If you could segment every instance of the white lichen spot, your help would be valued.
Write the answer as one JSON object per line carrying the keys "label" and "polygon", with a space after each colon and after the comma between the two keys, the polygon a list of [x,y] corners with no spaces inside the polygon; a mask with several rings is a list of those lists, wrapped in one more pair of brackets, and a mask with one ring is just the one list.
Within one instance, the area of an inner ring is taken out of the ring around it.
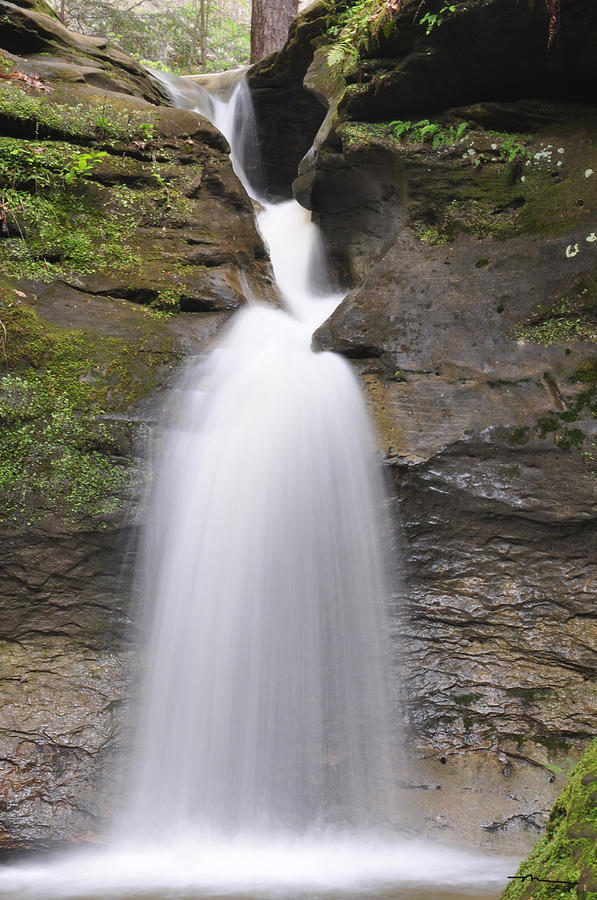
{"label": "white lichen spot", "polygon": [[586,237],[586,241],[590,243],[596,242],[597,240],[597,235],[594,231]]}
{"label": "white lichen spot", "polygon": [[476,155],[476,150],[472,148],[467,151],[469,156],[473,156]]}
{"label": "white lichen spot", "polygon": [[568,245],[565,251],[566,258],[571,258],[575,256],[579,253],[579,246],[576,242],[575,244]]}
{"label": "white lichen spot", "polygon": [[561,164],[563,164],[561,160],[560,159],[557,163],[558,168],[559,167],[563,165]]}
{"label": "white lichen spot", "polygon": [[531,165],[531,161],[532,160],[528,159],[525,164],[526,166],[530,166]]}
{"label": "white lichen spot", "polygon": [[558,148],[557,151],[560,154],[564,154],[565,150],[564,148]]}
{"label": "white lichen spot", "polygon": [[524,175],[520,177],[520,181],[523,182],[525,182],[526,178]]}
{"label": "white lichen spot", "polygon": [[465,152],[462,156],[463,159],[467,159],[468,157],[468,153]]}
{"label": "white lichen spot", "polygon": [[497,150],[497,145],[496,143],[492,143],[491,145],[491,149],[493,150]]}
{"label": "white lichen spot", "polygon": [[589,168],[585,170],[584,175],[585,178],[589,178],[590,176],[594,174],[592,169]]}

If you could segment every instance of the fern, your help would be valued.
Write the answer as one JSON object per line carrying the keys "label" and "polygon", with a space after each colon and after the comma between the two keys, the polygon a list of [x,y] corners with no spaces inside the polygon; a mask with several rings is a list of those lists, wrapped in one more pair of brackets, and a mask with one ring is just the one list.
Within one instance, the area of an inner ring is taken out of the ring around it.
{"label": "fern", "polygon": [[357,0],[354,4],[348,7],[333,21],[327,26],[327,35],[334,40],[328,51],[328,62],[330,66],[345,65],[350,59],[357,60],[363,55],[369,54],[377,45],[381,36],[388,38],[394,29],[394,19],[401,9],[402,0]]}
{"label": "fern", "polygon": [[327,61],[330,68],[333,68],[339,65],[343,65],[346,57],[346,49],[339,43],[335,43],[328,48],[327,53]]}

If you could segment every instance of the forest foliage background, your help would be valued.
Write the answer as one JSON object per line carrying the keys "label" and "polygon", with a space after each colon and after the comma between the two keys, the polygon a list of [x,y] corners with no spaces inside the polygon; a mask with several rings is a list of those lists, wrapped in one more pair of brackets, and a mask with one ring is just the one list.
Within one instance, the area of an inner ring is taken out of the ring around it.
{"label": "forest foliage background", "polygon": [[150,67],[179,74],[218,71],[248,65],[282,46],[286,38],[290,22],[300,9],[308,5],[309,0],[49,0],[67,28],[80,33],[107,37],[140,62]]}
{"label": "forest foliage background", "polygon": [[219,71],[248,64],[250,51],[251,0],[139,0],[53,0],[53,6],[67,27],[77,32],[108,37],[136,59],[151,67],[182,74],[198,71]]}

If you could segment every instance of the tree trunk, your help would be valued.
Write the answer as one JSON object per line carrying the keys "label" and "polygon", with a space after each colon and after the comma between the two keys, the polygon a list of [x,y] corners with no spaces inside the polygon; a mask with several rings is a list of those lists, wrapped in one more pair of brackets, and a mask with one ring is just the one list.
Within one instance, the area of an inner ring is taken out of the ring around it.
{"label": "tree trunk", "polygon": [[208,35],[211,0],[201,0],[201,21],[200,44],[200,68],[203,73],[207,70],[207,39]]}
{"label": "tree trunk", "polygon": [[188,66],[189,72],[192,73],[199,29],[202,18],[204,0],[199,0],[199,5],[194,7],[195,16],[191,33],[191,41],[189,55]]}
{"label": "tree trunk", "polygon": [[284,43],[288,35],[288,31],[291,21],[297,14],[299,0],[252,0],[251,39],[251,63],[257,62],[264,57],[280,48]]}

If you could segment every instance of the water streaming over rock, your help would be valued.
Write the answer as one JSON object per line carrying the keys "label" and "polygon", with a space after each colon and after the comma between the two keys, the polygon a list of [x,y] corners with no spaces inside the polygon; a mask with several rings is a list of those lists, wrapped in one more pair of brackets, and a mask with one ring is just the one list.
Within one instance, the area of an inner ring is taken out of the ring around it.
{"label": "water streaming over rock", "polygon": [[[383,560],[383,495],[361,392],[346,362],[335,355],[310,351],[311,334],[341,298],[315,292],[308,258],[321,260],[321,249],[304,209],[290,203],[262,207],[259,218],[288,312],[257,303],[237,315],[208,359],[191,363],[173,396],[151,516],[144,543],[142,585],[149,617],[148,663],[137,749],[124,815],[107,847],[69,854],[51,863],[15,865],[0,873],[0,896],[6,900],[203,898],[226,895],[258,898],[368,896],[382,900],[495,896],[514,863],[398,838],[397,770],[386,631],[386,587]],[[244,177],[259,170],[234,140],[252,129],[237,112],[249,99],[240,87],[235,104],[224,102],[237,89],[234,79],[213,94],[189,80],[163,77],[180,104],[208,113],[235,144],[236,166]]]}
{"label": "water streaming over rock", "polygon": [[[363,398],[348,364],[337,355],[310,351],[311,333],[341,299],[337,296],[317,296],[310,287],[309,267],[318,249],[316,233],[303,209],[291,202],[263,208],[259,220],[288,312],[256,303],[239,314],[207,361],[192,362],[177,392],[144,548],[143,594],[152,611],[147,681],[127,829],[135,835],[162,835],[195,827],[237,832],[299,831],[324,825],[344,828],[397,823],[396,770],[385,617],[386,589],[382,548],[383,498]],[[243,86],[237,86],[228,102],[216,97],[201,107],[230,138],[238,171],[245,180],[243,142],[252,131]]]}

